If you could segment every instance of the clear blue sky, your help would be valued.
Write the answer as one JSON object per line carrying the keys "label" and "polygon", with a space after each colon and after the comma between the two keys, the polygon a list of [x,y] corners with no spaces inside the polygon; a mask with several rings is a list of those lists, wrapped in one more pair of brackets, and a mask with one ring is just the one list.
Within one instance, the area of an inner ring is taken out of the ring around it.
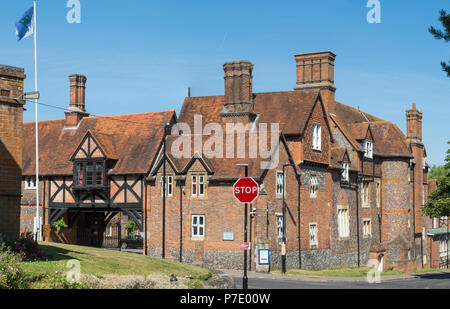
{"label": "clear blue sky", "polygon": [[[337,54],[335,77],[337,100],[393,122],[405,131],[405,110],[411,107],[413,101],[424,114],[423,133],[430,164],[443,164],[450,133],[450,79],[441,71],[440,60],[450,60],[450,45],[434,39],[427,30],[430,25],[440,26],[437,12],[443,8],[450,11],[449,0],[381,0],[382,24],[367,24],[367,0],[327,0],[263,1],[246,0],[208,1],[80,0],[82,7],[81,24],[69,24],[66,20],[66,0],[40,1],[38,5],[38,53],[41,102],[64,107],[69,105],[68,74],[82,73],[88,77],[87,90],[87,109],[91,114],[102,115],[133,113],[175,109],[178,114],[189,86],[193,96],[223,94],[223,77],[222,64],[227,61],[249,60],[254,63],[254,92],[290,90],[296,85],[294,53],[329,50]],[[25,90],[32,91],[34,87],[33,42],[32,36],[18,43],[14,33],[14,24],[32,4],[31,0],[1,1],[0,8],[0,63],[24,67],[27,75]],[[64,118],[63,111],[41,106],[40,119]],[[25,121],[34,121],[34,107],[29,103],[24,116]]]}

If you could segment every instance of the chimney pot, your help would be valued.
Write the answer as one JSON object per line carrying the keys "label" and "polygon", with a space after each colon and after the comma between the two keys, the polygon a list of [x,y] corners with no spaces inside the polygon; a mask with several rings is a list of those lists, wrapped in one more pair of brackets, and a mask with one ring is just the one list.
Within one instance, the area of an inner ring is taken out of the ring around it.
{"label": "chimney pot", "polygon": [[225,102],[224,110],[220,113],[224,117],[236,117],[247,116],[252,117],[254,116],[253,107],[252,75],[253,65],[250,61],[236,61],[234,62],[228,62],[223,65],[225,84]]}
{"label": "chimney pot", "polygon": [[336,88],[334,84],[334,66],[336,55],[330,51],[323,51],[321,52],[317,52],[303,53],[295,55],[297,70],[297,80],[294,90],[320,90],[324,103],[327,109],[327,113],[331,113],[335,114],[335,94]]}
{"label": "chimney pot", "polygon": [[78,74],[69,75],[70,87],[70,101],[69,108],[65,111],[66,117],[66,127],[72,127],[77,126],[80,120],[84,117],[89,116],[85,108],[85,91],[87,78],[83,75]]}

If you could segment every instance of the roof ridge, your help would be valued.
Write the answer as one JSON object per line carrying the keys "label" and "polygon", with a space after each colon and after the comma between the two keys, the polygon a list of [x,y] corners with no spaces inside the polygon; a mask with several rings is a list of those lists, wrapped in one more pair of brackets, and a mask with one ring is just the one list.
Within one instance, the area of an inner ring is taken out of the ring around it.
{"label": "roof ridge", "polygon": [[[117,118],[129,116],[136,116],[153,114],[166,113],[171,113],[169,112],[175,113],[175,110],[167,110],[165,111],[161,111],[149,112],[139,113],[129,114],[115,115],[95,116],[91,116],[83,118],[84,119],[89,119],[108,118]],[[64,118],[59,118],[61,119],[57,119],[41,120],[37,122],[39,123],[54,122],[59,121],[63,121],[66,119]],[[22,124],[35,124],[35,120],[31,122],[25,122]]]}

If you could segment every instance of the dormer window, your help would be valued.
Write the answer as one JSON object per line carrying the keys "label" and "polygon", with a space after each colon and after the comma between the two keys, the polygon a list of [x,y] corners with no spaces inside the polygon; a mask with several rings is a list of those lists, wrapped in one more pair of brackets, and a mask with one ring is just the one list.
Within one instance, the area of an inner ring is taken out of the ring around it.
{"label": "dormer window", "polygon": [[343,171],[342,169],[341,179],[342,181],[347,182],[349,181],[349,163],[344,162],[342,163],[342,167]]}
{"label": "dormer window", "polygon": [[314,123],[312,127],[312,149],[314,150],[321,151],[321,125]]}
{"label": "dormer window", "polygon": [[80,161],[74,163],[75,167],[74,176],[74,183],[75,187],[103,187],[105,183],[105,160],[97,161]]}
{"label": "dormer window", "polygon": [[373,142],[365,140],[365,141],[362,142],[363,149],[365,153],[364,152],[364,157],[367,158],[372,159],[373,157]]}

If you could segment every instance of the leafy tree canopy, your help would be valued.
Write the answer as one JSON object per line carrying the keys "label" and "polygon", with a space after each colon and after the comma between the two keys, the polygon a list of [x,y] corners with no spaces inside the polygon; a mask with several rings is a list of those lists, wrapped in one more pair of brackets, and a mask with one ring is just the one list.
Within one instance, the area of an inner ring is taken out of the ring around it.
{"label": "leafy tree canopy", "polygon": [[[450,14],[447,14],[445,10],[441,10],[440,13],[440,17],[439,19],[442,24],[444,28],[444,30],[437,29],[432,26],[429,29],[429,31],[436,39],[443,40],[446,42],[450,42]],[[447,72],[448,77],[450,77],[450,60],[448,64],[445,62],[441,62],[441,65],[444,71]]]}
{"label": "leafy tree canopy", "polygon": [[[424,214],[428,216],[433,218],[445,216],[450,216],[450,149],[446,151],[447,155],[445,161],[446,163],[441,168],[438,181],[438,188],[429,195],[429,201],[424,205],[422,209]],[[450,142],[447,143],[450,144]]]}

